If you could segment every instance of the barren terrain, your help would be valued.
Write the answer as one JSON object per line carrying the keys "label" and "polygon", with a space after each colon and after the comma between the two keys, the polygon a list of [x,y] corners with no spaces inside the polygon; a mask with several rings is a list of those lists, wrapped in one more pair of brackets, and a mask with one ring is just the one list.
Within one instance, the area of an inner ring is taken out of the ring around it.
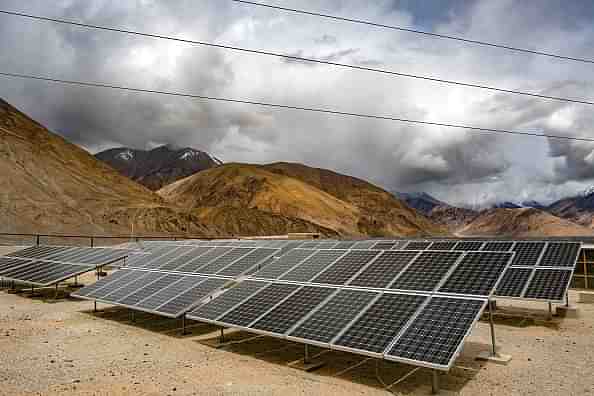
{"label": "barren terrain", "polygon": [[[99,305],[99,313],[93,313],[93,302],[68,299],[52,301],[53,289],[37,297],[20,294],[8,294],[4,289],[0,294],[0,395],[7,395],[270,395],[389,395],[381,383],[392,383],[411,371],[415,367],[372,360],[346,353],[328,352],[320,356],[327,364],[311,374],[291,368],[286,365],[302,357],[303,349],[301,345],[241,332],[228,331],[227,339],[239,341],[220,349],[213,348],[220,331],[214,326],[189,321],[191,335],[180,335],[181,322],[138,312],[134,323],[127,309]],[[464,395],[577,395],[594,393],[594,336],[594,306],[579,304],[579,319],[555,318],[552,323],[545,324],[546,304],[515,302],[504,310],[532,318],[498,319],[496,323],[497,342],[503,353],[511,354],[513,359],[508,366],[477,362],[474,357],[490,348],[489,326],[482,321],[473,332],[453,370],[440,376],[442,388],[452,393]],[[430,370],[421,369],[391,389],[394,394],[427,395],[430,391]],[[324,352],[313,347],[312,354]],[[361,366],[346,370],[362,361]],[[92,276],[82,281],[93,282]]]}

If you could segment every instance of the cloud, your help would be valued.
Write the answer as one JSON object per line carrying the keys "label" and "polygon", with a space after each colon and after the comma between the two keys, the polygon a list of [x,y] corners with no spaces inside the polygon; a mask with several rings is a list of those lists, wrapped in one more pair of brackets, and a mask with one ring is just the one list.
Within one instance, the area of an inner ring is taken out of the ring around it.
{"label": "cloud", "polygon": [[[180,98],[2,79],[0,96],[72,141],[92,150],[122,145],[142,148],[156,144],[188,145],[207,150],[228,161],[298,161],[363,177],[391,189],[428,192],[457,203],[475,204],[523,197],[549,201],[587,186],[594,178],[594,146],[588,143],[507,136],[441,127]],[[551,134],[594,137],[589,106],[529,98],[251,54],[221,50],[168,41],[0,16],[0,54],[0,70],[44,75],[138,87],[412,119]],[[396,71],[559,96],[591,99],[593,72],[590,66],[426,37],[395,31],[213,0],[62,1],[57,4],[39,0],[26,3],[8,0],[4,8],[109,26],[346,63],[373,66]],[[571,6],[552,0],[538,3],[513,1],[461,0],[425,8],[414,2],[379,1],[372,4],[353,0],[286,2],[285,6],[409,27],[594,59],[594,26],[589,23],[594,12],[591,2],[572,2]]]}

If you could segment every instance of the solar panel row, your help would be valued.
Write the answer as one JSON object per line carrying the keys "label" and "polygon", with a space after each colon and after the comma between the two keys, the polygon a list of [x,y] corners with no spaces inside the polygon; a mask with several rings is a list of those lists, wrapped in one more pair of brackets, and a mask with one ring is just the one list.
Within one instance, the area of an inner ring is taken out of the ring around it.
{"label": "solar panel row", "polygon": [[188,318],[246,330],[325,347],[447,370],[456,358],[461,345],[485,306],[487,300],[481,299],[476,300],[364,290],[343,290],[333,287],[245,281],[187,314]]}

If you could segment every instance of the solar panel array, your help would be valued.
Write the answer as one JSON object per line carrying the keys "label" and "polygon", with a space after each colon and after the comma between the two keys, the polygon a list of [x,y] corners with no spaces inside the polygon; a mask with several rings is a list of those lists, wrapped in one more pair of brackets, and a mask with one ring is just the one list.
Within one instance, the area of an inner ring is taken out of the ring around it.
{"label": "solar panel array", "polygon": [[99,266],[110,264],[124,259],[129,255],[130,251],[120,249],[100,248],[89,248],[54,246],[36,246],[14,252],[0,258],[0,277],[7,279],[42,287],[50,286],[63,281],[94,270]]}
{"label": "solar panel array", "polygon": [[71,295],[75,297],[103,302],[174,318],[178,317],[196,305],[204,298],[223,287],[229,279],[217,278],[210,278],[192,275],[171,274],[141,270],[122,269],[109,276],[102,279],[92,285],[83,288]]}
{"label": "solar panel array", "polygon": [[[136,256],[129,260],[130,267],[79,291],[78,296],[172,317],[186,313],[188,318],[306,343],[444,370],[450,369],[463,343],[494,291],[535,299],[549,299],[565,293],[580,246],[535,241],[375,240],[351,241],[234,241],[185,241],[181,243],[150,243],[149,254]],[[233,279],[233,287],[222,289]]]}

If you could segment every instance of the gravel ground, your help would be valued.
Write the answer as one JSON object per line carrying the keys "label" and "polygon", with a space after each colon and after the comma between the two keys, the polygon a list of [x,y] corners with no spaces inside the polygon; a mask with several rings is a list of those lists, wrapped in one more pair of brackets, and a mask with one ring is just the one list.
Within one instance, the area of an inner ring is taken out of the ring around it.
{"label": "gravel ground", "polygon": [[[191,335],[180,336],[180,322],[143,313],[136,313],[136,322],[132,322],[127,309],[101,305],[98,313],[93,313],[93,302],[65,298],[53,302],[53,290],[47,290],[37,297],[0,291],[0,395],[7,395],[243,395],[390,395],[381,383],[392,383],[410,372],[415,367],[366,359],[356,355],[313,349],[312,354],[320,353],[327,365],[309,374],[286,365],[302,357],[303,347],[297,344],[241,332],[228,331],[227,339],[237,342],[220,349],[214,348],[219,332],[214,326],[190,322]],[[479,395],[569,395],[594,394],[594,305],[578,304],[579,318],[554,318],[553,322],[546,323],[546,305],[514,302],[499,305],[505,315],[497,315],[496,332],[500,352],[513,355],[512,361],[506,366],[476,361],[474,357],[490,348],[489,323],[479,323],[466,344],[455,368],[439,377],[444,394]],[[420,369],[390,390],[396,394],[426,395],[430,393],[431,370]],[[94,277],[88,276],[81,281],[91,283]],[[361,362],[361,366],[345,370]],[[572,292],[572,301],[578,297]]]}

